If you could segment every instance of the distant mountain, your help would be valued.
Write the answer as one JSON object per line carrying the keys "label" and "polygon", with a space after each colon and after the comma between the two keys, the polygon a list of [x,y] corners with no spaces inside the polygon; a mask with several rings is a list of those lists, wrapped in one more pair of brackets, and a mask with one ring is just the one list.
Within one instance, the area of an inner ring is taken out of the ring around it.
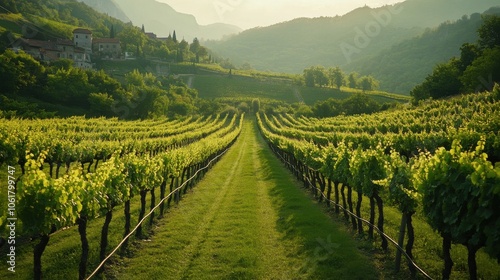
{"label": "distant mountain", "polygon": [[[456,21],[443,23],[436,28],[426,30],[423,34],[397,44],[380,52],[375,55],[354,61],[343,68],[347,71],[356,71],[363,75],[373,74],[380,82],[382,89],[393,92],[404,93],[408,93],[415,86],[423,81],[427,75],[431,73],[436,64],[448,61],[453,56],[460,57],[460,48],[464,42],[474,43],[478,40],[477,30],[483,22],[480,13],[475,13],[470,16],[464,16],[460,19]],[[500,9],[490,9],[488,13],[500,14]]]}
{"label": "distant mountain", "polygon": [[114,0],[79,0],[77,1],[82,2],[93,8],[98,11],[109,15],[110,16],[120,20],[124,22],[130,22],[130,20],[127,16],[122,10],[116,3]]}
{"label": "distant mountain", "polygon": [[481,13],[492,7],[500,5],[499,0],[430,0],[406,0],[406,1],[395,5],[402,10],[398,17],[394,17],[394,24],[403,27],[435,27],[446,21],[454,21],[460,18],[464,15],[469,15],[475,13]]}
{"label": "distant mountain", "polygon": [[158,2],[155,0],[114,0],[118,5],[136,26],[141,26],[143,23],[147,32],[153,32],[162,37],[166,37],[175,30],[179,40],[183,38],[190,41],[195,37],[201,40],[204,39],[219,39],[226,35],[237,33],[242,30],[238,27],[220,23],[203,26],[198,24],[194,16],[175,11],[172,7],[167,4]]}
{"label": "distant mountain", "polygon": [[[364,69],[352,67],[364,67],[381,52],[423,33],[427,28],[435,27],[444,22],[458,19],[465,15],[469,15],[476,12],[482,12],[493,6],[498,5],[498,0],[409,0],[397,4],[373,9],[367,6],[356,9],[344,16],[312,18],[301,18],[267,27],[250,29],[222,41],[210,41],[204,43],[219,55],[228,58],[236,65],[240,65],[246,62],[258,70],[267,70],[283,72],[300,73],[303,69],[312,65],[340,66],[344,69],[354,70],[360,72],[369,72]],[[456,54],[456,45],[449,48],[455,50],[447,56],[444,55],[438,59],[446,60]],[[435,65],[436,61],[428,61],[429,65],[425,71],[420,69],[412,69],[425,73]],[[472,38],[464,36],[462,44]],[[432,53],[437,50],[426,49]],[[408,68],[412,65],[403,65]],[[371,73],[377,78],[376,73]],[[383,65],[384,61],[379,61]]]}
{"label": "distant mountain", "polygon": [[[421,27],[413,28],[400,27],[391,23],[392,19],[386,20],[390,23],[382,25],[378,23],[372,14],[373,12],[382,13],[387,11],[389,17],[395,17],[386,8],[374,9],[363,7],[355,10],[343,16],[311,18],[300,18],[266,27],[253,28],[242,32],[223,41],[209,41],[204,44],[219,55],[230,59],[234,64],[240,65],[247,61],[253,67],[259,70],[268,70],[282,72],[298,73],[308,66],[321,64],[325,66],[334,65],[344,66],[353,60],[371,55],[403,40],[412,38],[420,33],[425,29]],[[373,32],[369,28],[373,22],[374,26]],[[366,35],[366,28],[370,31],[370,36]]]}

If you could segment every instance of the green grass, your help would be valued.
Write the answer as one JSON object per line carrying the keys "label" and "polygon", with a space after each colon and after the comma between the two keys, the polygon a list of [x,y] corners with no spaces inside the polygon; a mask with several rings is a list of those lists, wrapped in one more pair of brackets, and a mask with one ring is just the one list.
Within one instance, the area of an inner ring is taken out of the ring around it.
{"label": "green grass", "polygon": [[[340,216],[329,214],[326,205],[316,203],[290,175],[266,147],[253,122],[247,119],[243,132],[236,144],[193,190],[179,204],[169,210],[164,219],[158,220],[144,240],[134,240],[127,256],[114,256],[108,264],[105,279],[135,279],[140,278],[163,279],[196,279],[205,278],[222,279],[367,279],[405,279],[409,277],[406,262],[402,263],[402,273],[393,274],[395,250],[391,244],[387,253],[380,251],[380,238],[376,234],[374,240],[367,240],[366,235],[358,236]],[[77,275],[80,252],[80,241],[76,226],[53,234],[42,259],[43,271],[46,279],[75,279]],[[443,263],[441,259],[441,238],[425,221],[421,214],[416,214],[414,220],[416,238],[414,250],[415,262],[434,278],[440,279]],[[16,279],[32,279],[33,246],[37,243],[29,241],[26,237],[18,236]],[[101,227],[103,222],[101,218],[90,221],[88,231],[90,245],[89,272],[96,267]],[[500,266],[481,250],[477,257],[479,279],[500,279]],[[468,279],[466,248],[455,244],[451,250],[454,263],[452,279]],[[110,249],[120,241],[123,233],[123,207],[116,207],[110,230]],[[397,238],[401,215],[398,210],[385,205],[385,232],[391,236]],[[133,222],[137,221],[139,203],[136,197],[132,203]],[[362,210],[363,217],[368,218],[369,200],[364,196]],[[3,264],[0,273],[0,280],[12,276]],[[0,207],[5,208],[6,194],[2,187]],[[0,184],[6,185],[6,172],[0,172]],[[3,246],[0,259],[4,263],[7,248]]]}
{"label": "green grass", "polygon": [[22,27],[24,23],[24,18],[19,14],[6,14],[0,13],[0,31],[3,32],[8,31],[6,30],[13,32],[16,36],[20,36],[22,33]]}
{"label": "green grass", "polygon": [[[3,31],[7,30],[13,32],[17,36],[21,36],[23,33],[23,29],[27,26],[35,25],[39,28],[43,29],[43,33],[37,33],[34,38],[44,40],[52,38],[58,38],[62,36],[66,38],[71,38],[73,30],[79,26],[72,25],[63,23],[45,18],[33,15],[28,15],[14,14],[10,13],[6,14],[0,13],[0,31],[4,32]],[[47,38],[44,36],[48,36]]]}
{"label": "green grass", "polygon": [[[198,75],[184,76],[183,78],[186,83],[191,83],[192,87],[197,89],[201,98],[210,99],[229,97],[235,98],[246,97],[256,98],[273,99],[291,103],[303,102],[308,105],[312,105],[317,102],[331,98],[340,99],[345,99],[351,96],[355,92],[360,91],[351,89],[348,91],[344,88],[340,90],[332,88],[316,88],[293,85],[289,80],[268,78],[260,78],[232,75],[234,76],[210,74],[212,75]],[[368,92],[375,100],[381,103],[392,102],[405,102],[405,99],[398,95],[384,94],[380,92],[372,93]]]}
{"label": "green grass", "polygon": [[258,134],[255,123],[247,120],[239,140],[196,188],[155,227],[151,240],[138,243],[132,258],[115,259],[115,264],[108,273],[108,277],[119,279],[313,279],[378,279],[378,273],[370,259],[359,250],[358,245],[342,226],[338,226],[330,219],[320,206],[312,202],[269,150]]}
{"label": "green grass", "polygon": [[[133,240],[131,249],[126,256],[114,256],[107,265],[106,275],[98,278],[115,279],[136,279],[145,277],[150,272],[152,279],[193,278],[204,275],[210,278],[251,279],[259,278],[292,279],[344,278],[348,275],[357,275],[356,278],[377,278],[377,272],[369,258],[358,249],[359,245],[349,235],[343,226],[339,227],[330,220],[322,209],[308,198],[277,160],[272,155],[258,135],[254,123],[247,120],[243,134],[237,144],[207,175],[203,182],[184,198],[178,206],[170,209],[165,218],[158,221],[144,240]],[[77,227],[73,226],[53,234],[42,258],[42,267],[45,279],[77,279],[80,252],[80,243]],[[25,236],[17,236],[15,279],[32,279],[33,248],[38,241],[31,241]],[[103,219],[99,218],[89,222],[88,231],[90,250],[88,274],[97,266],[100,235]],[[124,221],[122,207],[116,207],[110,227],[109,252],[122,239]],[[139,203],[137,196],[132,202],[132,223],[137,221]],[[0,280],[14,276],[4,268],[0,272]],[[1,251],[0,261],[5,264],[6,246]]]}
{"label": "green grass", "polygon": [[[196,64],[194,67],[192,63],[171,63],[159,61],[141,60],[131,60],[127,61],[99,61],[96,68],[104,70],[120,80],[127,73],[137,68],[142,72],[151,72],[157,74],[158,69],[163,74],[168,73],[180,76],[185,83],[198,90],[200,97],[206,99],[229,98],[253,98],[270,99],[292,103],[303,102],[308,105],[312,105],[317,102],[331,98],[340,99],[345,99],[362,90],[343,87],[340,90],[328,87],[323,88],[315,87],[298,86],[293,83],[293,74],[271,73],[248,70],[233,70],[231,76],[227,75],[230,71],[213,64]],[[368,91],[367,94],[380,103],[409,102],[409,97],[407,96],[379,91]]]}
{"label": "green grass", "polygon": [[72,38],[72,34],[73,30],[79,27],[79,26],[72,25],[42,17],[33,15],[28,17],[28,20],[33,23],[38,27],[42,27],[45,32],[50,31],[50,36],[58,37],[63,36],[68,39]]}

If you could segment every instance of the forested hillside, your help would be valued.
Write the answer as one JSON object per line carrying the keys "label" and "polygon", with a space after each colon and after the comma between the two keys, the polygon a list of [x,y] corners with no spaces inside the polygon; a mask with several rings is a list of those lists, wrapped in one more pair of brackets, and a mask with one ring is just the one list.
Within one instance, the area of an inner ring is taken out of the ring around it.
{"label": "forested hillside", "polygon": [[221,42],[206,42],[207,46],[222,56],[230,58],[235,65],[249,64],[256,69],[297,73],[310,66],[319,64],[327,67],[338,66],[347,71],[355,71],[365,75],[371,74],[381,82],[380,86],[383,90],[408,94],[412,87],[432,71],[432,66],[458,54],[457,50],[462,43],[473,42],[478,38],[475,32],[482,19],[479,14],[498,4],[496,1],[479,1],[475,2],[440,0],[442,1],[410,0],[395,5],[373,9],[366,6],[355,10],[343,16],[314,18],[314,19],[303,18],[267,27],[250,29]]}
{"label": "forested hillside", "polygon": [[123,11],[117,4],[114,0],[79,0],[77,1],[82,2],[95,9],[96,10],[109,15],[115,18],[119,19],[124,22],[129,22],[130,20],[126,14]]}
{"label": "forested hillside", "polygon": [[[481,15],[476,13],[469,16],[465,15],[460,19],[456,21],[442,23],[439,27],[426,29],[424,33],[408,40],[404,41],[384,50],[373,56],[354,61],[350,64],[345,66],[345,70],[358,71],[362,74],[370,74],[376,76],[380,81],[381,88],[389,91],[408,94],[413,87],[419,83],[431,72],[434,65],[446,61],[452,57],[460,55],[460,46],[464,43],[471,43],[476,41],[478,37],[477,30],[482,22]],[[499,9],[490,9],[488,13],[495,13],[500,14]]]}
{"label": "forested hillside", "polygon": [[391,25],[382,29],[376,38],[370,39],[369,46],[361,52],[351,55],[349,50],[342,52],[342,46],[354,45],[353,39],[357,36],[357,31],[363,29],[368,19],[372,19],[370,7],[359,8],[344,16],[313,18],[300,18],[267,27],[262,27],[247,30],[222,42],[206,42],[207,46],[222,56],[227,57],[237,65],[247,62],[253,67],[259,70],[268,70],[272,71],[298,73],[308,66],[322,64],[326,66],[331,65],[344,65],[353,60],[361,57],[365,57],[388,46],[410,38],[420,33],[424,29],[418,28],[401,28]]}
{"label": "forested hillside", "polygon": [[85,4],[74,0],[28,0],[24,1],[6,0],[2,2],[1,13],[7,13],[22,14],[21,18],[14,22],[8,18],[3,18],[0,22],[0,32],[11,31],[21,36],[24,28],[24,33],[34,39],[46,40],[64,37],[71,38],[74,27],[82,27],[91,29],[95,37],[102,37],[109,36],[111,26],[114,26],[116,32],[123,29],[125,25],[124,22],[107,15],[99,13]]}

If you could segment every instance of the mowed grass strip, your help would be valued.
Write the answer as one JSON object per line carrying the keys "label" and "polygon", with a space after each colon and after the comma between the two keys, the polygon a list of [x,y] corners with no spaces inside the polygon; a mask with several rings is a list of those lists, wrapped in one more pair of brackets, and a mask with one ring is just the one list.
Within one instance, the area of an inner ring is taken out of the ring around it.
{"label": "mowed grass strip", "polygon": [[131,258],[116,259],[107,274],[109,278],[126,279],[378,279],[378,274],[371,260],[358,250],[358,245],[342,227],[337,226],[317,204],[300,189],[300,185],[272,154],[259,134],[254,120],[246,120],[242,134],[237,142],[223,158],[189,194],[176,206],[170,209],[164,218],[157,223],[149,240],[136,242]]}

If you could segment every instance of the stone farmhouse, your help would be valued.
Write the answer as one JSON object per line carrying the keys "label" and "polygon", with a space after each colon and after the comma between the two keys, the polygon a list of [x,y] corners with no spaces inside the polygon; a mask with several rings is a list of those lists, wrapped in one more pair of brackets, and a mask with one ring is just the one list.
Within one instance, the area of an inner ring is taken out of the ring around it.
{"label": "stone farmhouse", "polygon": [[91,58],[92,54],[97,55],[105,59],[119,59],[122,55],[119,39],[111,38],[99,38],[93,39],[91,30],[80,28],[73,30],[73,40],[63,39],[58,39],[54,41],[46,41],[31,39],[20,38],[13,43],[13,49],[23,51],[42,61],[49,62],[61,59],[69,59],[73,61],[75,67],[86,69],[93,69]]}

